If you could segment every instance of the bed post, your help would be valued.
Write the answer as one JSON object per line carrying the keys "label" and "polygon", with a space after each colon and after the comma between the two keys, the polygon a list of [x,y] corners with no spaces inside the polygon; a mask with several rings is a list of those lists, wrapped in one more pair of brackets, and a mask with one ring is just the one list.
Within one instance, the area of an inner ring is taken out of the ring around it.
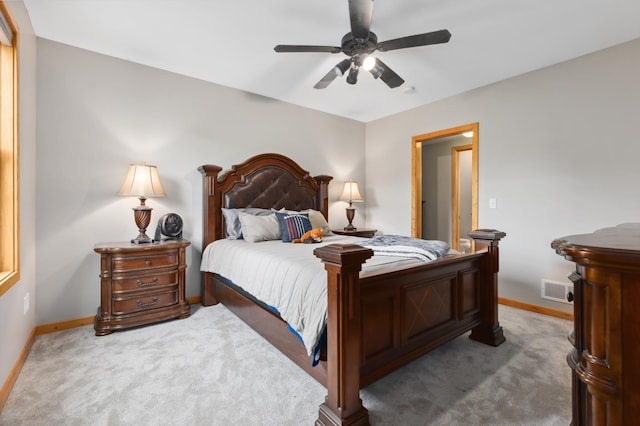
{"label": "bed post", "polygon": [[[203,174],[203,230],[202,253],[208,244],[218,239],[222,238],[222,224],[216,222],[215,218],[222,216],[214,213],[220,211],[222,199],[216,190],[217,177],[222,168],[214,165],[203,165],[197,169]],[[215,286],[212,274],[203,272],[201,280],[201,305],[208,306],[219,303],[214,295]]]}
{"label": "bed post", "polygon": [[486,251],[487,255],[483,259],[481,275],[480,306],[482,323],[471,331],[470,338],[496,347],[505,341],[502,328],[499,324],[498,317],[498,282],[499,260],[499,242],[507,233],[491,229],[478,229],[467,234],[474,239],[476,252]]}
{"label": "bed post", "polygon": [[314,250],[314,254],[324,262],[328,277],[327,368],[327,396],[324,403],[320,405],[316,426],[341,425],[369,425],[369,415],[360,398],[360,369],[362,362],[362,334],[361,326],[359,274],[363,262],[373,256],[373,251],[354,244],[332,244]]}
{"label": "bed post", "polygon": [[314,177],[315,181],[317,182],[320,187],[320,189],[317,194],[317,201],[316,199],[317,210],[321,211],[327,221],[328,219],[328,186],[333,177],[326,175],[320,175]]}

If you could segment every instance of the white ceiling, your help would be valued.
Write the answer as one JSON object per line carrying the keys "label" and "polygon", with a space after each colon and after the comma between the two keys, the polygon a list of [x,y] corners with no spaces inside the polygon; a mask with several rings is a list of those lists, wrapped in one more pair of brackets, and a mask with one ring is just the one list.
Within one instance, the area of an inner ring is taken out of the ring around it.
{"label": "white ceiling", "polygon": [[346,0],[24,0],[37,36],[66,44],[361,121],[366,122],[640,37],[640,0],[375,0],[371,30],[377,34],[379,41],[448,28],[452,35],[450,43],[377,53],[379,57],[407,82],[392,90],[368,73],[361,72],[357,85],[348,85],[344,77],[338,78],[325,90],[313,89],[313,85],[345,56],[341,53],[275,53],[273,47],[278,44],[340,45],[341,37],[351,30]]}

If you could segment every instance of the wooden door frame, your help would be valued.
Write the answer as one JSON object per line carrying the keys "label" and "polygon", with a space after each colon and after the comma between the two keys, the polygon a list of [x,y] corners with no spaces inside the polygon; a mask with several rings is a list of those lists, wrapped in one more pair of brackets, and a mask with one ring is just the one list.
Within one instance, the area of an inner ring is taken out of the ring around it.
{"label": "wooden door frame", "polygon": [[412,188],[411,195],[412,199],[411,206],[411,234],[413,237],[420,238],[422,234],[422,144],[428,141],[447,136],[452,136],[461,134],[470,131],[474,133],[471,138],[472,154],[472,229],[478,228],[478,166],[479,122],[468,124],[433,132],[423,134],[412,137]]}

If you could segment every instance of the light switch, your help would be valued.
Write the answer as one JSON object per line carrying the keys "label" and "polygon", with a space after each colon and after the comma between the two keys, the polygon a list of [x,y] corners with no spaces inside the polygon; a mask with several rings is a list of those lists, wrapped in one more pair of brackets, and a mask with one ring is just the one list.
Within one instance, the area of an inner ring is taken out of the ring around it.
{"label": "light switch", "polygon": [[489,201],[489,208],[493,209],[497,208],[497,202],[496,198],[490,198]]}

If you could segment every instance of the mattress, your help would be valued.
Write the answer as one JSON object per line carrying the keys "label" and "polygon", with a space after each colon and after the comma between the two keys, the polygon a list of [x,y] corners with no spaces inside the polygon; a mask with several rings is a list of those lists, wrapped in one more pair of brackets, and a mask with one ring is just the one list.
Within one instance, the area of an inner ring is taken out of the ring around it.
{"label": "mattress", "polygon": [[[337,243],[346,244],[354,244],[365,241],[361,238],[335,235],[324,237],[323,243],[309,244],[298,244],[284,243],[279,240],[251,243],[241,239],[237,240],[224,239],[213,242],[206,247],[202,256],[201,271],[215,273],[227,279],[276,311],[295,333],[299,336],[309,355],[313,356],[327,321],[327,274],[323,263],[312,253],[315,249],[324,245]],[[392,256],[374,256],[365,262],[361,275],[366,275],[410,267],[424,263],[415,259]]]}

